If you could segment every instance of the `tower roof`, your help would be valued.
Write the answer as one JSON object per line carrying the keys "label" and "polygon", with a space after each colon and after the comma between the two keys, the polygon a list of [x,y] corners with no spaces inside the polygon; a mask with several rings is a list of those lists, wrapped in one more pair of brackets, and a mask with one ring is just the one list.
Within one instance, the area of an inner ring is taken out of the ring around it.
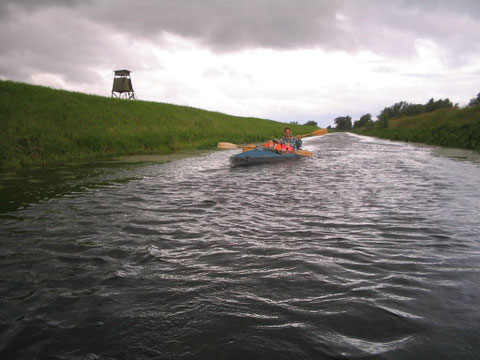
{"label": "tower roof", "polygon": [[121,69],[123,70],[115,70],[114,73],[116,76],[128,76],[130,73],[130,71],[126,69]]}

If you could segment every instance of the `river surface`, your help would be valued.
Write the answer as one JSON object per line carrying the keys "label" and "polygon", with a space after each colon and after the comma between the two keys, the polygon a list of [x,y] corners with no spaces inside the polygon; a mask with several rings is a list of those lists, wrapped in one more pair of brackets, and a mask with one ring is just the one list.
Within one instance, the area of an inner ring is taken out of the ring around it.
{"label": "river surface", "polygon": [[21,174],[0,174],[0,359],[452,359],[480,359],[480,157],[478,153],[407,144],[347,134],[337,133],[305,140],[304,148],[314,151],[314,157],[298,161],[230,169],[227,159],[237,150],[217,151],[164,163],[111,162],[46,169],[33,169]]}

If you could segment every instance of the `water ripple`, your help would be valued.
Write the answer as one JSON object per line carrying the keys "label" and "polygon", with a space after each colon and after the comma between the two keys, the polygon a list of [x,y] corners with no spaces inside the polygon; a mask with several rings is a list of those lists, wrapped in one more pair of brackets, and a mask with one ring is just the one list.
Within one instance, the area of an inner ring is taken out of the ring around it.
{"label": "water ripple", "polygon": [[169,163],[84,170],[62,182],[38,181],[48,192],[19,207],[11,203],[0,212],[1,267],[0,353],[3,358],[99,359],[245,359],[416,358],[437,359],[442,358],[473,359],[478,354],[480,285],[479,276],[480,161],[458,161],[458,153],[453,157],[439,156],[435,149],[344,134],[335,134],[306,140],[306,146],[316,157],[299,162],[231,169],[227,158],[236,151],[214,152]]}

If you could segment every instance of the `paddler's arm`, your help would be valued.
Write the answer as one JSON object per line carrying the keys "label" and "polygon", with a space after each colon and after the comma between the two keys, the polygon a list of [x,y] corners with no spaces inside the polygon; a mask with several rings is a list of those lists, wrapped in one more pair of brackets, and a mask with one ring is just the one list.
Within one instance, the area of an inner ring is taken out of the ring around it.
{"label": "paddler's arm", "polygon": [[303,143],[301,137],[298,135],[297,134],[296,141],[297,149],[300,149],[302,147]]}

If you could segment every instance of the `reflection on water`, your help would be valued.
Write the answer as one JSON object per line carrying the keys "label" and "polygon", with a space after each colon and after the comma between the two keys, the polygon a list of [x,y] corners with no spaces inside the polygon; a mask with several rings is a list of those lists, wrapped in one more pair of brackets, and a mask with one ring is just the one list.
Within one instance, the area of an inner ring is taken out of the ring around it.
{"label": "reflection on water", "polygon": [[474,153],[457,151],[446,154],[437,149],[339,133],[306,140],[306,148],[314,151],[316,157],[303,161],[231,169],[227,158],[237,151],[218,151],[164,163],[116,162],[31,171],[20,175],[4,174],[0,179],[1,300],[0,351],[2,358],[100,359],[243,359],[416,358],[475,359],[480,349],[479,270],[480,167]]}
{"label": "reflection on water", "polygon": [[456,160],[463,161],[471,162],[476,164],[480,164],[480,152],[453,148],[431,147],[431,153],[433,156],[444,157]]}
{"label": "reflection on water", "polygon": [[21,171],[18,173],[6,173],[0,174],[0,196],[1,206],[0,211],[4,213],[27,207],[34,203],[45,201],[55,197],[70,196],[83,193],[88,189],[97,187],[113,185],[117,183],[125,183],[135,179],[135,176],[125,177],[125,173],[128,168],[124,163],[106,163],[102,164],[91,164],[71,165],[59,168],[39,168]]}
{"label": "reflection on water", "polygon": [[158,164],[179,160],[193,156],[200,156],[206,152],[200,151],[180,151],[175,154],[167,155],[136,155],[124,156],[114,159],[96,162],[70,164],[60,167],[50,167],[27,169],[15,172],[7,170],[0,172],[0,214],[20,208],[38,202],[66,195],[79,194],[89,189],[125,183],[137,178],[136,171],[139,165]]}

